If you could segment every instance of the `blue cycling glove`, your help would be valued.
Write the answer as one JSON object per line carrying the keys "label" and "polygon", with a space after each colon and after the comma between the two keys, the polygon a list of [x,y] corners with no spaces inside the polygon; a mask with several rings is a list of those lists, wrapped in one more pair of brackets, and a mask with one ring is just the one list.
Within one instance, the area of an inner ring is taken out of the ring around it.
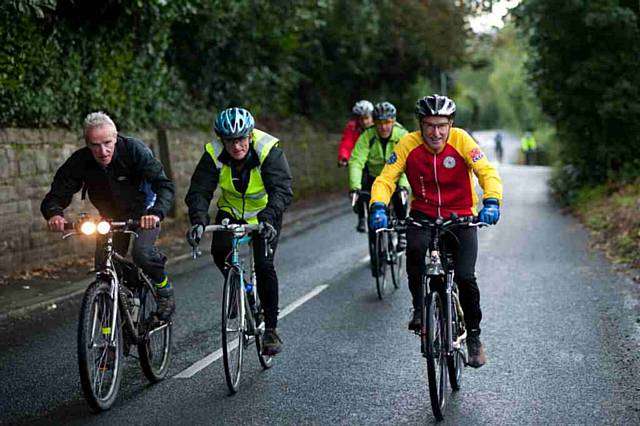
{"label": "blue cycling glove", "polygon": [[381,202],[377,202],[371,205],[369,219],[369,225],[372,230],[378,230],[376,229],[386,228],[388,224],[388,218],[385,209],[385,204]]}
{"label": "blue cycling glove", "polygon": [[488,198],[483,201],[484,207],[480,212],[478,216],[479,222],[484,222],[491,225],[495,225],[498,221],[500,217],[500,210],[499,201],[494,198]]}

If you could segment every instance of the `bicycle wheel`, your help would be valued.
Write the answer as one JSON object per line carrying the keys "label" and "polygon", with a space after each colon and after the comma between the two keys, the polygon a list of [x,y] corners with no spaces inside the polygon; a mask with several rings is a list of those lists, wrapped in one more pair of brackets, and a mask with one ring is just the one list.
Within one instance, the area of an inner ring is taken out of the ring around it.
{"label": "bicycle wheel", "polygon": [[222,338],[223,360],[225,372],[226,383],[231,393],[235,393],[238,389],[243,358],[245,319],[241,313],[242,295],[240,279],[238,272],[234,269],[230,269],[224,284],[222,312]]}
{"label": "bicycle wheel", "polygon": [[171,357],[172,327],[172,322],[160,322],[154,314],[157,310],[156,305],[156,301],[151,291],[145,286],[139,290],[138,295],[140,298],[140,311],[138,317],[138,332],[139,336],[138,349],[141,367],[148,380],[155,383],[165,378],[169,368]]}
{"label": "bicycle wheel", "polygon": [[259,360],[261,365],[264,369],[268,369],[272,366],[274,358],[273,356],[263,355],[262,352],[263,343],[262,342],[265,330],[264,318],[259,301],[256,301],[256,305],[254,314],[255,324],[256,324],[255,331],[256,329],[255,342]]}
{"label": "bicycle wheel", "polygon": [[[454,354],[447,356],[447,360],[449,379],[453,391],[456,391],[460,389],[462,378],[462,369],[465,360],[464,353],[466,344],[464,339],[459,342],[459,347],[454,347]],[[453,337],[454,343],[464,332],[464,325],[460,323],[461,319],[458,314],[458,310],[459,308],[456,293],[453,294],[452,301],[452,328],[454,336]]]}
{"label": "bicycle wheel", "polygon": [[110,285],[102,281],[96,281],[89,285],[85,292],[80,311],[78,334],[78,358],[80,379],[84,395],[91,408],[97,412],[108,410],[113,404],[117,396],[122,375],[123,341],[121,322],[119,312],[116,316],[114,325],[113,319],[114,309],[114,301],[110,293]]}
{"label": "bicycle wheel", "polygon": [[386,232],[380,232],[376,234],[375,251],[376,257],[375,264],[376,272],[375,276],[376,280],[376,288],[378,297],[381,301],[386,294],[387,290],[386,289],[387,277],[390,268],[388,264],[387,253],[388,255],[388,236]]}
{"label": "bicycle wheel", "polygon": [[397,243],[398,235],[395,231],[392,238],[388,238],[389,244],[388,243],[389,248],[390,258],[391,264],[390,265],[392,280],[393,284],[396,289],[400,288],[403,271],[404,252],[397,252]]}
{"label": "bicycle wheel", "polygon": [[446,402],[446,395],[447,369],[445,341],[445,326],[444,313],[439,292],[431,292],[428,298],[428,303],[426,311],[426,316],[427,324],[425,336],[426,340],[425,344],[426,350],[428,382],[432,410],[436,419],[443,420],[443,413]]}

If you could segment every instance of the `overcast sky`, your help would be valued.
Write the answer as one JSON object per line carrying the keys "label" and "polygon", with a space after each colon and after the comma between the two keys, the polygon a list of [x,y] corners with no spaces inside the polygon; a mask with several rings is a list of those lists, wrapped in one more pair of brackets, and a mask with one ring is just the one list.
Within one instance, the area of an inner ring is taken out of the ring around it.
{"label": "overcast sky", "polygon": [[493,27],[501,28],[503,26],[502,17],[507,14],[508,10],[516,6],[521,0],[499,0],[494,4],[490,13],[486,14],[470,19],[470,22],[472,30],[477,33],[490,32]]}

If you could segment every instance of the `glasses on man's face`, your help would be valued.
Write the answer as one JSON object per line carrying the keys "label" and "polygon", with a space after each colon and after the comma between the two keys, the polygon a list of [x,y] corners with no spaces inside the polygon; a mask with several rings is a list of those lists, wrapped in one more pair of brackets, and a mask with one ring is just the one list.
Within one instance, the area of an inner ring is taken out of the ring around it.
{"label": "glasses on man's face", "polygon": [[248,140],[247,136],[242,138],[224,139],[223,138],[223,142],[225,146],[241,145],[242,144]]}
{"label": "glasses on man's face", "polygon": [[450,122],[434,123],[427,123],[423,122],[422,125],[424,130],[428,132],[433,132],[438,129],[438,132],[443,133],[447,131],[451,124]]}

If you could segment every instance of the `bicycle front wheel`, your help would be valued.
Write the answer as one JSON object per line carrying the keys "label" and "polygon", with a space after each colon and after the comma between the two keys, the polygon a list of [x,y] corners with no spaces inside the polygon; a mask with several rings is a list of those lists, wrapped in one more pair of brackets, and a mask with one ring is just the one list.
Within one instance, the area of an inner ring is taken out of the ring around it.
{"label": "bicycle front wheel", "polygon": [[387,277],[389,274],[390,265],[388,265],[388,236],[386,232],[380,232],[376,234],[375,251],[376,260],[375,261],[375,268],[376,288],[378,297],[381,301],[387,293],[386,285],[387,287]]}
{"label": "bicycle front wheel", "polygon": [[457,292],[452,295],[451,311],[453,337],[452,338],[455,342],[459,340],[458,345],[454,345],[454,349],[453,354],[447,356],[447,360],[449,380],[453,391],[459,391],[462,379],[462,369],[464,365],[464,354],[466,344],[464,339],[460,340],[459,338],[464,332],[464,325],[460,322],[464,320],[458,316],[458,311],[459,307],[458,303]]}
{"label": "bicycle front wheel", "polygon": [[123,340],[121,323],[119,313],[114,317],[115,302],[111,295],[110,283],[101,281],[91,283],[85,292],[81,307],[78,331],[78,358],[80,378],[83,392],[86,399],[91,408],[97,412],[108,410],[116,400],[122,375],[123,347]]}
{"label": "bicycle front wheel", "polygon": [[443,413],[446,401],[447,363],[446,359],[445,324],[443,307],[439,293],[434,291],[429,294],[426,316],[426,332],[422,339],[426,339],[425,345],[426,351],[428,383],[432,410],[436,419],[443,420]]}
{"label": "bicycle front wheel", "polygon": [[242,300],[241,280],[238,272],[234,269],[229,269],[224,286],[223,294],[222,317],[222,340],[223,360],[225,372],[226,383],[231,393],[237,392],[239,386],[240,376],[243,358],[245,321],[241,308]]}
{"label": "bicycle front wheel", "polygon": [[155,383],[165,378],[169,368],[171,358],[172,322],[160,322],[154,314],[157,310],[156,301],[153,294],[147,287],[143,287],[139,292],[140,300],[140,312],[138,322],[138,331],[140,338],[138,345],[138,349],[141,367],[148,380]]}

